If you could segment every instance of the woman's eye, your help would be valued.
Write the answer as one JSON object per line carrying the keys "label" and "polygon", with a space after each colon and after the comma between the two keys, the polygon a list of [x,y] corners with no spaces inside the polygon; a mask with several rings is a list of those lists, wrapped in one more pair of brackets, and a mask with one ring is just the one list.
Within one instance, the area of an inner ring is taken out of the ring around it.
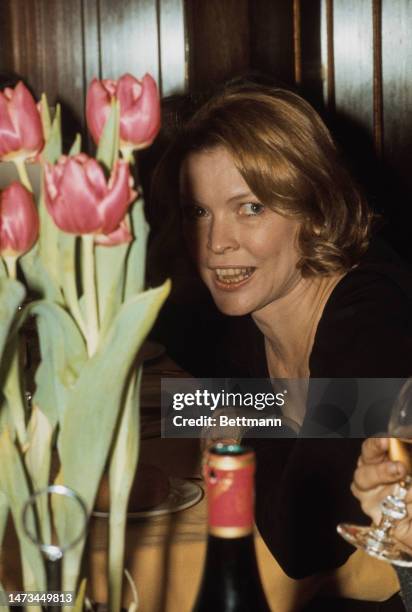
{"label": "woman's eye", "polygon": [[263,213],[265,207],[262,204],[254,202],[250,202],[248,203],[242,204],[241,209],[241,215],[248,216],[256,216],[262,213]]}
{"label": "woman's eye", "polygon": [[207,215],[207,211],[203,208],[199,206],[194,205],[192,206],[185,206],[183,209],[183,215],[185,220],[194,221],[201,218],[205,217]]}

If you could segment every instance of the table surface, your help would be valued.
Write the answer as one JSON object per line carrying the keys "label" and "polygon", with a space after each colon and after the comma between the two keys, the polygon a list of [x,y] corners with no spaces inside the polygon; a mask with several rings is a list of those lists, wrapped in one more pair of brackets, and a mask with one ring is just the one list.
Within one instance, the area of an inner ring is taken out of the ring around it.
{"label": "table surface", "polygon": [[[125,564],[134,580],[139,594],[139,612],[188,612],[191,608],[199,586],[205,553],[207,516],[206,501],[204,497],[197,504],[185,510],[158,517],[134,520],[129,520],[127,528]],[[160,439],[160,387],[161,377],[188,377],[171,359],[164,355],[145,366],[142,384],[141,405],[141,428],[142,438],[139,462],[156,466],[169,476],[190,479],[201,485],[200,469],[201,455],[199,440],[185,439]],[[341,569],[332,576],[328,583],[348,597],[384,599],[396,591],[397,583],[394,573],[388,565],[370,558],[365,559],[365,554],[358,550]],[[263,584],[272,608],[280,612],[288,612],[299,609],[299,603],[305,600],[313,587],[312,578],[296,581],[286,576],[257,533],[255,541]],[[107,602],[107,520],[103,518],[91,518],[87,551],[89,571],[89,591],[95,601]],[[5,590],[18,590],[20,579],[18,548],[13,529],[10,524],[7,529],[0,556],[0,578]],[[125,580],[124,605],[130,603],[132,594]]]}

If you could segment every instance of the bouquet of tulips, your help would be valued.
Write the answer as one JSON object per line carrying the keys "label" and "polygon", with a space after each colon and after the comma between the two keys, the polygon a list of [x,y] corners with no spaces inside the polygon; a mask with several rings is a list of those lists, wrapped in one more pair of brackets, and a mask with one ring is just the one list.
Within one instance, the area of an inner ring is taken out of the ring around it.
{"label": "bouquet of tulips", "polygon": [[[61,112],[58,104],[52,118],[45,94],[37,104],[22,82],[0,93],[0,161],[14,162],[19,177],[0,193],[0,353],[1,357],[0,436],[0,547],[8,515],[11,511],[20,546],[25,591],[45,589],[45,570],[41,553],[23,532],[21,520],[22,507],[33,491],[40,491],[49,484],[52,452],[58,454],[58,472],[54,482],[72,488],[83,500],[90,516],[104,468],[108,466],[110,497],[108,581],[110,611],[120,610],[127,502],[137,463],[139,446],[139,417],[138,413],[140,370],[136,365],[136,356],[169,291],[169,282],[156,289],[144,290],[145,254],[148,229],[143,212],[143,199],[130,171],[134,151],[150,145],[160,126],[160,106],[156,84],[149,74],[140,81],[127,73],[117,81],[94,79],[87,92],[86,122],[97,147],[95,159],[81,152],[81,138],[78,134],[68,154],[62,154]],[[28,403],[23,360],[24,325],[29,317],[35,317],[40,354],[32,400]],[[67,507],[56,498],[52,505],[53,523],[60,542],[72,541],[81,529],[81,515],[68,514]],[[66,553],[63,562],[63,590],[74,591],[79,586],[84,540]],[[52,526],[48,505],[38,502],[37,515],[29,518],[44,542],[50,541]],[[34,160],[41,166],[41,190],[36,203],[26,166]]]}

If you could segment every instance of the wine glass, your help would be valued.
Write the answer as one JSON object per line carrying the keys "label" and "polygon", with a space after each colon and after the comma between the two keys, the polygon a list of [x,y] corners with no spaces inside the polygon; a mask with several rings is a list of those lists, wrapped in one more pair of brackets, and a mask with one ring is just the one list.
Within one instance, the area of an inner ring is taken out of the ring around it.
{"label": "wine glass", "polygon": [[349,524],[339,524],[337,528],[339,534],[347,541],[356,547],[362,549],[371,556],[398,566],[412,567],[412,556],[406,547],[391,537],[390,532],[393,527],[408,514],[405,501],[406,494],[412,482],[412,377],[403,386],[394,404],[389,421],[388,432],[390,436],[388,453],[391,460],[396,461],[401,461],[407,469],[408,475],[396,485],[393,493],[385,498],[381,505],[382,518],[379,525],[372,524],[368,527]]}
{"label": "wine glass", "polygon": [[[62,584],[62,564],[64,553],[73,548],[85,537],[88,520],[88,510],[82,498],[72,489],[63,485],[50,485],[45,488],[35,492],[27,499],[23,507],[21,520],[24,533],[36,546],[40,551],[44,561],[46,574],[47,600],[51,604],[46,607],[47,612],[61,612],[61,603],[49,599],[50,595],[61,592]],[[52,495],[64,497],[67,503],[66,512],[73,516],[73,512],[78,512],[81,519],[81,527],[75,538],[68,542],[54,542],[57,536],[55,526],[54,518],[50,512],[52,505]],[[36,528],[36,517],[40,511],[46,519],[46,534],[39,532]]]}

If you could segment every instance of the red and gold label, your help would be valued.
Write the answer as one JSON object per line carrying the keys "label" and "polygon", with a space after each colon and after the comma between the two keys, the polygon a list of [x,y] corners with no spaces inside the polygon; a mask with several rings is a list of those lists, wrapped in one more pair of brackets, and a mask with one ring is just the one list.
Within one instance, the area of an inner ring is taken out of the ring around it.
{"label": "red and gold label", "polygon": [[210,453],[204,468],[204,475],[207,486],[209,522],[209,533],[218,537],[231,538],[241,537],[253,533],[254,521],[254,484],[255,462],[253,450],[240,455],[218,455]]}

